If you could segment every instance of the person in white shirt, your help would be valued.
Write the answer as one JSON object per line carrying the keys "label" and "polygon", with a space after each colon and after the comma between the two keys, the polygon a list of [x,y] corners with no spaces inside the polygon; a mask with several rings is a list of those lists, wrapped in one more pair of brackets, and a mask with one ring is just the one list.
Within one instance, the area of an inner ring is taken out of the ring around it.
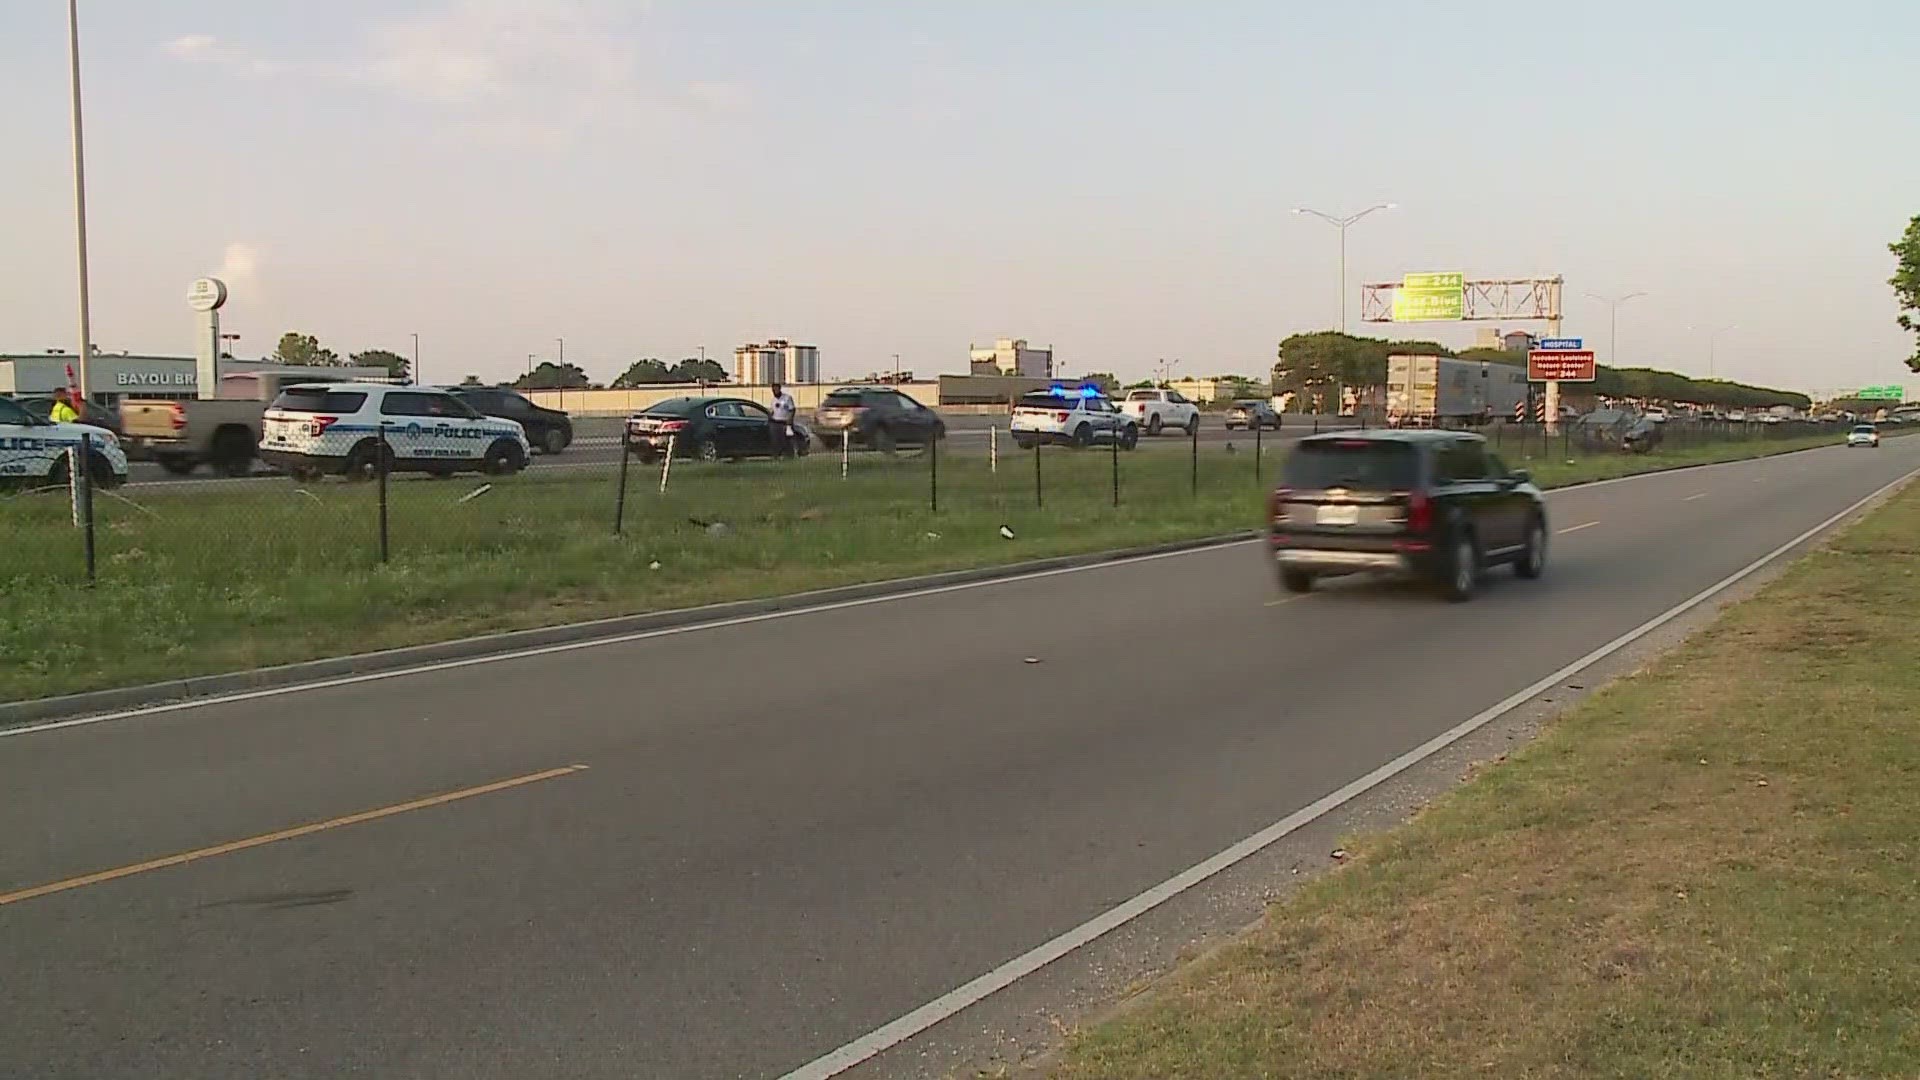
{"label": "person in white shirt", "polygon": [[794,398],[778,383],[771,385],[772,397],[771,419],[769,426],[769,440],[773,455],[777,458],[786,457],[792,452],[793,426],[797,410]]}

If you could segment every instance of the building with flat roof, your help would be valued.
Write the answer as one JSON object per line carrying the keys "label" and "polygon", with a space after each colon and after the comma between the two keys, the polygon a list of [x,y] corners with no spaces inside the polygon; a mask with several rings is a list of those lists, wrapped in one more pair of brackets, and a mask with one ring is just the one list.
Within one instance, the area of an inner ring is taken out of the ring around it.
{"label": "building with flat roof", "polygon": [[783,339],[771,339],[764,344],[752,343],[740,346],[735,351],[735,383],[745,385],[766,385],[774,383],[808,385],[820,382],[819,349],[814,346],[793,344]]}
{"label": "building with flat roof", "polygon": [[1053,353],[1051,348],[1042,349],[1029,347],[1026,339],[999,339],[990,347],[970,346],[970,374],[988,376],[996,375],[1046,379],[1053,378]]}

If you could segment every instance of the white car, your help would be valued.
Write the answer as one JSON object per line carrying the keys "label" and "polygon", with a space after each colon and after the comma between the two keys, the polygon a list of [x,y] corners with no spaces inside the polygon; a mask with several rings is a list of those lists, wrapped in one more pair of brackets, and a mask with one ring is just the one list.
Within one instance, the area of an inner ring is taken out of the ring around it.
{"label": "white car", "polygon": [[263,418],[259,458],[301,480],[331,473],[362,480],[379,473],[383,438],[389,471],[447,474],[477,471],[503,476],[523,469],[531,453],[523,427],[511,419],[484,416],[450,393],[430,387],[361,383],[327,383],[288,387],[272,402]]}
{"label": "white car", "polygon": [[1864,446],[1878,449],[1880,445],[1880,435],[1876,426],[1869,424],[1863,424],[1852,427],[1847,436],[1846,443],[1847,447]]}
{"label": "white car", "polygon": [[107,429],[82,423],[59,423],[37,417],[12,399],[0,398],[0,480],[59,486],[67,484],[70,473],[68,448],[77,448],[85,437],[90,449],[88,475],[93,482],[110,488],[126,481],[128,474],[128,460],[116,436]]}
{"label": "white car", "polygon": [[1118,405],[1120,410],[1134,421],[1146,435],[1157,435],[1169,428],[1191,435],[1197,431],[1200,423],[1199,407],[1176,391],[1169,389],[1136,389],[1128,392],[1126,399]]}
{"label": "white car", "polygon": [[1055,387],[1051,390],[1024,394],[1014,406],[1010,426],[1015,443],[1023,450],[1044,444],[1060,444],[1085,447],[1099,443],[1112,444],[1117,441],[1120,449],[1131,450],[1137,445],[1140,432],[1137,424],[1119,411],[1111,400],[1091,389],[1078,391]]}

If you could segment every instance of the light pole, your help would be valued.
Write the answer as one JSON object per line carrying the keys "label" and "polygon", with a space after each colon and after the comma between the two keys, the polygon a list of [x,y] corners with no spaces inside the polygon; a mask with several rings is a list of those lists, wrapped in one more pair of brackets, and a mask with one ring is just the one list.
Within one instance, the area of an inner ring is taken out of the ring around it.
{"label": "light pole", "polygon": [[90,390],[89,365],[91,352],[87,220],[85,193],[84,150],[77,0],[69,0],[69,39],[72,109],[72,133],[77,246],[79,349],[77,374],[79,395],[84,403]]}
{"label": "light pole", "polygon": [[1386,203],[1373,206],[1359,212],[1343,217],[1336,216],[1314,209],[1302,207],[1293,209],[1292,213],[1296,215],[1313,215],[1336,227],[1340,235],[1340,279],[1339,286],[1341,321],[1339,329],[1344,334],[1347,330],[1347,279],[1346,234],[1349,227],[1374,212],[1398,208],[1396,203]]}
{"label": "light pole", "polygon": [[1647,295],[1645,291],[1636,291],[1616,297],[1610,297],[1588,292],[1587,297],[1609,304],[1610,309],[1609,354],[1609,364],[1617,367],[1617,313],[1620,305],[1635,298]]}
{"label": "light pole", "polygon": [[[1709,380],[1717,380],[1716,348],[1718,336],[1739,328],[1734,323],[1714,329],[1708,330],[1709,348]],[[1702,327],[1694,326],[1689,326],[1689,330],[1698,331]]]}
{"label": "light pole", "polygon": [[419,363],[419,333],[411,333],[412,341],[412,357],[410,366],[411,380],[414,385],[422,385]]}
{"label": "light pole", "polygon": [[564,352],[564,337],[556,338],[558,345],[558,355],[557,364],[563,369],[565,365]]}
{"label": "light pole", "polygon": [[[224,342],[236,342],[242,338],[238,333],[226,333],[224,332],[220,334],[220,339]],[[225,349],[227,358],[236,358],[233,348],[231,347]]]}
{"label": "light pole", "polygon": [[900,384],[901,360],[901,355],[895,352],[892,356],[894,364],[894,385]]}

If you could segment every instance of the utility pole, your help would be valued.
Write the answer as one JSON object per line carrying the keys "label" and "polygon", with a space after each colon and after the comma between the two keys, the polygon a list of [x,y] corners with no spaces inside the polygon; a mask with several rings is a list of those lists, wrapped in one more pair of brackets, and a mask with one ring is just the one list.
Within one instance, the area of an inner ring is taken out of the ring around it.
{"label": "utility pole", "polygon": [[79,350],[77,372],[78,388],[83,404],[90,393],[89,367],[91,352],[89,279],[80,62],[77,0],[68,0],[69,29],[72,132],[77,248]]}
{"label": "utility pole", "polygon": [[1398,208],[1396,203],[1386,203],[1373,206],[1359,212],[1343,217],[1336,216],[1314,209],[1303,207],[1292,209],[1294,215],[1310,215],[1320,218],[1338,229],[1340,237],[1340,277],[1339,284],[1340,306],[1340,332],[1346,333],[1348,329],[1347,312],[1347,250],[1346,235],[1349,227],[1374,212]]}
{"label": "utility pole", "polygon": [[410,369],[412,383],[416,385],[422,385],[421,373],[419,363],[419,334],[416,332],[411,335],[413,345]]}

